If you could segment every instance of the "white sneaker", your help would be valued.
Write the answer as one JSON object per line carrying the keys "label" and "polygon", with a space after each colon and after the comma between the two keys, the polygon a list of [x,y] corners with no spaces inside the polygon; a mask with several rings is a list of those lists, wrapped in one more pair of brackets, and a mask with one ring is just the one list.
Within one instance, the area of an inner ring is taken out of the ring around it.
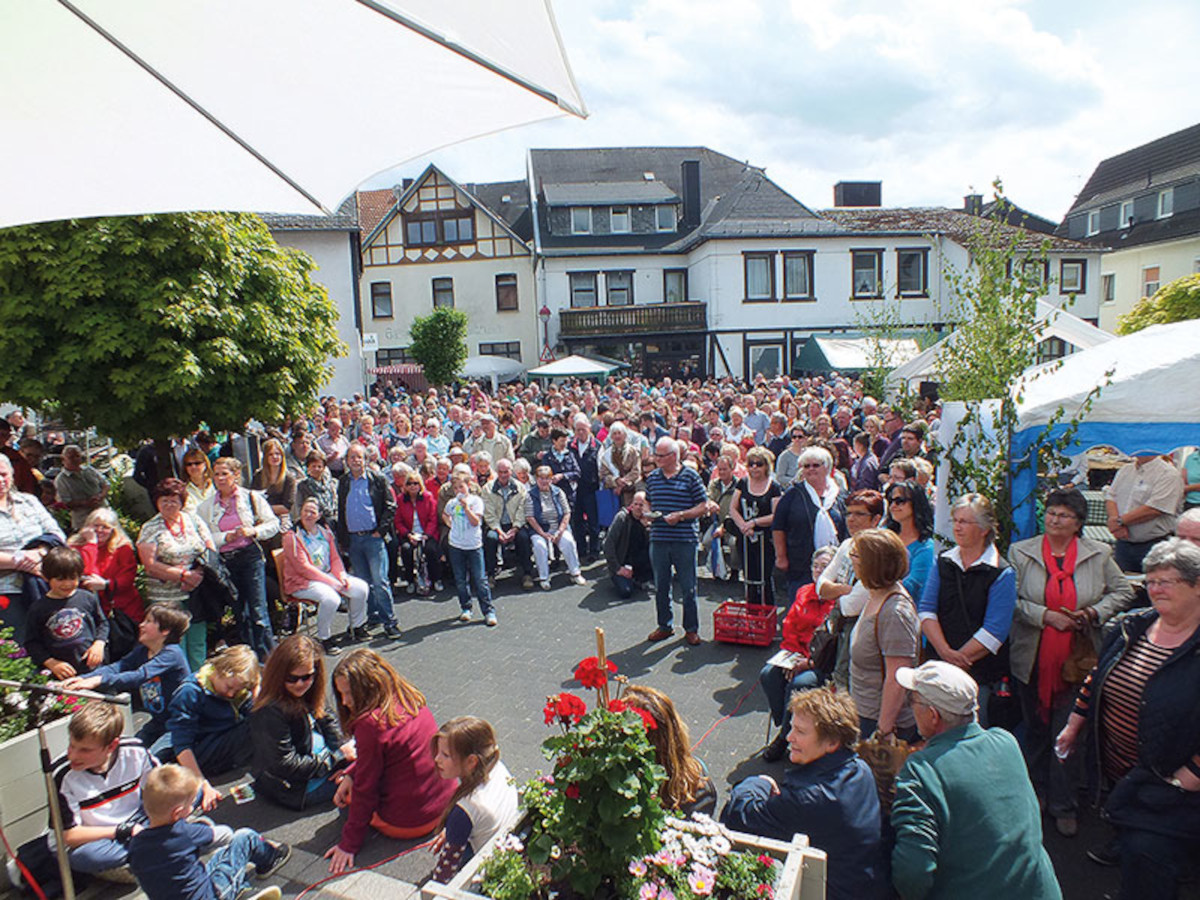
{"label": "white sneaker", "polygon": [[571,576],[573,581],[577,585],[586,585],[586,580],[580,571]]}
{"label": "white sneaker", "polygon": [[472,621],[472,611],[468,609],[469,610],[463,610],[459,617],[460,622],[468,623]]}
{"label": "white sneaker", "polygon": [[548,591],[551,589],[551,584],[548,579],[544,579],[540,581],[541,590]]}

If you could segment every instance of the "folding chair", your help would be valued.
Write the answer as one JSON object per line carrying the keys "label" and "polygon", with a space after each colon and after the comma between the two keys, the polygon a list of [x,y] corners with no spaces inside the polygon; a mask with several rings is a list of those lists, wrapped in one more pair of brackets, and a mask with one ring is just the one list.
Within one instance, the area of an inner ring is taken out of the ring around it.
{"label": "folding chair", "polygon": [[304,633],[311,637],[314,636],[316,627],[315,614],[318,605],[317,601],[299,598],[287,593],[284,587],[285,583],[285,572],[284,551],[281,547],[271,551],[280,590],[280,596],[285,606],[293,606],[296,610],[297,619],[295,633]]}

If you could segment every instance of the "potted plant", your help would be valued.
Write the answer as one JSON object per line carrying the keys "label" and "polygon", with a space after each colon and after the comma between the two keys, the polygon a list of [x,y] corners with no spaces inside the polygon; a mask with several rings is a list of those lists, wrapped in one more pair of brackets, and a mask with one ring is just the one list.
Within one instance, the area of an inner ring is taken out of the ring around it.
{"label": "potted plant", "polygon": [[[566,691],[548,698],[543,711],[546,724],[561,730],[543,742],[543,753],[552,764],[551,774],[541,774],[524,785],[521,802],[525,815],[512,834],[496,836],[476,854],[447,886],[431,881],[422,888],[423,897],[462,900],[547,900],[552,897],[610,897],[625,900],[691,900],[710,897],[722,900],[817,900],[824,896],[824,854],[810,849],[802,835],[790,844],[728,831],[705,815],[687,820],[666,815],[658,798],[665,776],[646,734],[657,725],[649,713],[626,705],[619,695],[624,679],[617,676],[618,696],[609,697],[609,681],[618,668],[604,657],[602,632],[597,628],[599,653],[576,666],[575,679],[598,695],[591,711],[581,697]],[[801,869],[805,867],[805,891],[801,891]]]}

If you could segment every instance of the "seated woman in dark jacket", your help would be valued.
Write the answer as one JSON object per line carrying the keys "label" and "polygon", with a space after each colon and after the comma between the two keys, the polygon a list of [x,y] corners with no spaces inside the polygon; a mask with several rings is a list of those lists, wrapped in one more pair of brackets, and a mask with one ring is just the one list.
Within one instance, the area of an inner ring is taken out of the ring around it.
{"label": "seated woman in dark jacket", "polygon": [[792,723],[788,738],[790,758],[795,767],[788,770],[781,785],[768,775],[752,776],[736,785],[721,815],[721,822],[730,828],[790,842],[795,833],[807,834],[812,845],[828,854],[827,897],[831,900],[872,900],[886,896],[887,881],[882,846],[880,809],[875,780],[868,765],[853,751],[859,736],[857,709],[848,694],[824,687],[794,694],[790,704]]}
{"label": "seated woman in dark jacket", "polygon": [[273,650],[265,666],[261,687],[250,721],[250,728],[254,752],[252,768],[258,793],[282,805],[297,810],[332,801],[336,788],[337,772],[354,759],[354,745],[346,740],[332,712],[325,707],[326,675],[321,648],[314,640],[304,635],[291,635]]}

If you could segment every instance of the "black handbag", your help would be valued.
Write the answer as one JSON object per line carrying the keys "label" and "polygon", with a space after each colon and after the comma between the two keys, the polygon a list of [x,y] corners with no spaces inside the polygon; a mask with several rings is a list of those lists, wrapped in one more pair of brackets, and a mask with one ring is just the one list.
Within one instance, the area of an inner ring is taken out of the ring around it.
{"label": "black handbag", "polygon": [[192,616],[193,622],[206,622],[219,623],[226,608],[236,608],[237,598],[237,590],[218,551],[206,549],[202,555],[193,563],[193,569],[199,570],[202,575],[202,581],[188,596],[187,607]]}

